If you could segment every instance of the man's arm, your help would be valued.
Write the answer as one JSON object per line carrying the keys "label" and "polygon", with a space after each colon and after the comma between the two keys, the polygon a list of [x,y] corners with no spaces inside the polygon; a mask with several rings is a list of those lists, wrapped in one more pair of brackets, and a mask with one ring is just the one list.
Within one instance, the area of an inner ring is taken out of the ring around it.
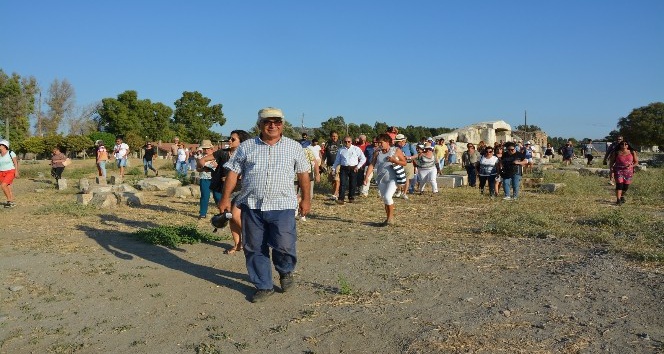
{"label": "man's arm", "polygon": [[[229,211],[231,210],[231,202],[230,197],[237,184],[239,175],[233,171],[228,171],[225,179],[224,186],[223,195],[221,200],[218,206],[220,212]],[[299,174],[298,177],[299,180]],[[307,177],[308,180],[308,174]],[[308,194],[308,188],[307,191]]]}
{"label": "man's arm", "polygon": [[311,182],[309,176],[309,172],[305,172],[301,173],[297,173],[298,183],[300,188],[301,194],[301,200],[299,204],[299,215],[306,216],[309,212],[311,208],[311,192],[310,194]]}

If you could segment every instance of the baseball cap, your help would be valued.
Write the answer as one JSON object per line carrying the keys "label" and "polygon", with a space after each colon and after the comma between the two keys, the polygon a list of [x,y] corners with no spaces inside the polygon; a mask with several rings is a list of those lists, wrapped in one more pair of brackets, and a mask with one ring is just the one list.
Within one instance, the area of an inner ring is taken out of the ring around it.
{"label": "baseball cap", "polygon": [[525,145],[532,145],[531,142],[532,141],[526,141]]}
{"label": "baseball cap", "polygon": [[9,148],[9,144],[10,145],[8,141],[9,140],[4,139],[2,140],[0,140],[0,145],[3,145],[7,147],[8,148]]}
{"label": "baseball cap", "polygon": [[401,141],[406,140],[406,137],[402,134],[397,134],[394,140],[397,141]]}
{"label": "baseball cap", "polygon": [[274,107],[267,107],[258,111],[258,118],[256,124],[256,125],[260,125],[261,120],[269,118],[275,119],[284,120],[284,116],[282,110]]}

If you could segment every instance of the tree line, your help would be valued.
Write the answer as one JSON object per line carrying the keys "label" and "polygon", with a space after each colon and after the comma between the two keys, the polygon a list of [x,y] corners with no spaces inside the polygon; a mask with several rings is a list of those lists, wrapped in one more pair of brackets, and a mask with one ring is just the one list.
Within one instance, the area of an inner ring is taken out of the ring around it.
{"label": "tree line", "polygon": [[[174,102],[175,110],[163,103],[139,98],[136,91],[128,90],[112,98],[103,98],[98,102],[85,107],[76,107],[75,102],[75,90],[67,80],[54,80],[43,95],[36,79],[32,76],[23,77],[16,73],[8,75],[0,68],[0,135],[10,140],[13,150],[38,154],[48,154],[55,142],[71,152],[81,152],[90,147],[100,138],[111,145],[115,136],[122,136],[133,150],[138,150],[148,141],[171,141],[176,135],[184,142],[198,142],[204,138],[219,142],[224,137],[210,129],[215,124],[224,125],[226,121],[220,102],[216,104],[199,92],[184,91],[179,99]],[[655,102],[647,106],[636,108],[626,117],[618,119],[617,128],[605,138],[612,141],[617,135],[622,135],[634,145],[655,145],[664,146],[664,102]],[[376,121],[373,125],[365,124],[346,123],[341,115],[324,120],[319,128],[295,127],[287,121],[284,127],[284,135],[298,140],[303,132],[307,132],[310,138],[327,139],[332,131],[355,137],[363,133],[370,138],[386,131],[390,124]],[[436,128],[409,125],[397,128],[411,141],[453,131],[454,128],[440,127]],[[65,123],[70,135],[64,136],[58,132]],[[537,126],[517,126],[528,131],[540,130]],[[548,140],[555,142],[569,140],[554,136]],[[49,108],[42,113],[42,101]],[[35,122],[34,127],[29,126],[31,116]],[[256,126],[247,130],[256,132]]]}

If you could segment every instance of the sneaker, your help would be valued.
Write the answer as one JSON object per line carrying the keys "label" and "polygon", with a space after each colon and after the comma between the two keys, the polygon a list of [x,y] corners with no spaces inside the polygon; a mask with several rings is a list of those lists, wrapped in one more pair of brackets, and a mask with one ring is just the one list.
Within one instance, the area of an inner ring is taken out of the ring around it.
{"label": "sneaker", "polygon": [[335,195],[330,195],[328,198],[328,200],[332,200],[333,201],[338,200],[338,197]]}
{"label": "sneaker", "polygon": [[7,208],[12,208],[16,206],[16,205],[13,201],[9,201],[5,203],[4,207]]}
{"label": "sneaker", "polygon": [[267,298],[274,294],[274,290],[272,289],[258,289],[254,294],[251,299],[251,302],[254,303],[262,302],[267,300]]}
{"label": "sneaker", "polygon": [[363,193],[361,193],[360,196],[364,198],[368,197],[368,192],[367,194]]}
{"label": "sneaker", "polygon": [[346,203],[342,200],[338,199],[336,199],[336,203],[339,205],[343,205]]}
{"label": "sneaker", "polygon": [[282,292],[286,292],[294,287],[295,285],[294,277],[292,273],[285,273],[287,274],[280,275],[280,283],[282,291]]}
{"label": "sneaker", "polygon": [[401,191],[397,191],[394,195],[394,197],[398,198],[402,196],[402,192]]}
{"label": "sneaker", "polygon": [[482,187],[480,190],[480,194],[483,195],[484,194],[484,190]]}
{"label": "sneaker", "polygon": [[401,197],[405,200],[408,200],[409,199],[408,195],[404,193],[404,195],[403,193]]}
{"label": "sneaker", "polygon": [[620,203],[623,204],[626,202],[625,198],[621,196],[620,199]]}
{"label": "sneaker", "polygon": [[349,198],[348,203],[353,203],[354,201],[354,199],[350,199]]}
{"label": "sneaker", "polygon": [[512,198],[508,196],[507,196],[502,199],[504,200],[512,200]]}
{"label": "sneaker", "polygon": [[306,221],[306,216],[301,216],[299,220],[302,221]]}

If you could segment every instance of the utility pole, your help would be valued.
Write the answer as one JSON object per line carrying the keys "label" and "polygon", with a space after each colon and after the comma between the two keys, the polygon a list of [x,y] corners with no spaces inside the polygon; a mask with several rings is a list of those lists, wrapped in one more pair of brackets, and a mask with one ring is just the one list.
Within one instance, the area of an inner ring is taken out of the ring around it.
{"label": "utility pole", "polygon": [[301,127],[303,131],[304,129],[304,113],[302,113],[301,123]]}

